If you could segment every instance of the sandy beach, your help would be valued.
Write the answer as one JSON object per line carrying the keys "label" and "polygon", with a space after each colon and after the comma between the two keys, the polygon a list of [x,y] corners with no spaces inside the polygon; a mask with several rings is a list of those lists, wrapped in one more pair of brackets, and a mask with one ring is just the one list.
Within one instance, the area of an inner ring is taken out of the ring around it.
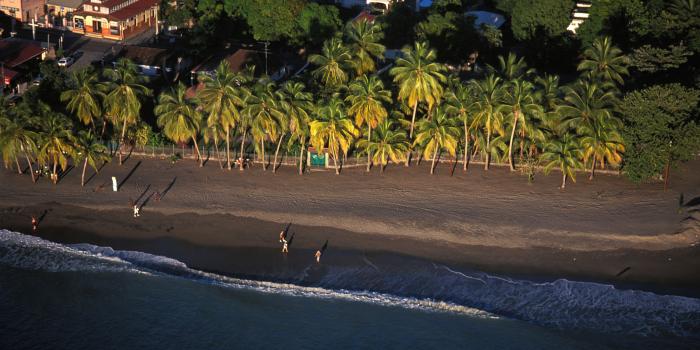
{"label": "sandy beach", "polygon": [[[243,172],[221,170],[214,161],[199,169],[192,161],[171,162],[133,156],[121,167],[115,163],[106,165],[85,187],[80,187],[80,169],[71,169],[56,187],[44,178],[34,185],[28,176],[4,169],[0,173],[0,227],[30,234],[32,214],[42,218],[37,235],[62,243],[89,243],[170,256],[202,270],[260,279],[284,279],[285,271],[300,270],[313,259],[313,253],[328,239],[330,245],[322,263],[392,266],[408,259],[427,260],[465,269],[530,278],[588,280],[677,294],[700,295],[700,246],[700,230],[693,207],[681,207],[678,200],[694,203],[700,195],[700,161],[690,162],[674,172],[668,192],[660,184],[635,185],[616,175],[598,175],[592,182],[579,173],[578,182],[561,191],[556,187],[560,179],[555,172],[549,176],[539,174],[531,185],[521,175],[496,166],[487,172],[474,165],[464,174],[459,167],[451,177],[448,164],[441,164],[435,176],[430,176],[426,165],[408,168],[391,166],[383,176],[357,168],[347,169],[338,177],[330,170],[317,170],[300,177],[292,167],[281,167],[275,175],[256,166]],[[278,232],[290,221],[295,238],[287,256],[280,254]],[[131,200],[142,206],[140,218],[132,218]],[[112,192],[110,178],[115,175],[121,184],[119,192]],[[161,199],[156,201],[155,192],[161,193]]]}

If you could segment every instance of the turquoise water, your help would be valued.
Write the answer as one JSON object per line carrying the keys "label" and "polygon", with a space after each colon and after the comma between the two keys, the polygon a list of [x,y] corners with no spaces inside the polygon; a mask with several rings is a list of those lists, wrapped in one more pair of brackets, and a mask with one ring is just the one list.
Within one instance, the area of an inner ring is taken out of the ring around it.
{"label": "turquoise water", "polygon": [[[89,349],[164,348],[180,349],[259,348],[348,349],[361,348],[400,349],[518,349],[697,348],[697,334],[691,333],[683,337],[634,335],[616,332],[548,328],[463,305],[426,299],[394,296],[385,293],[363,292],[234,279],[191,270],[176,260],[135,252],[120,252],[84,245],[70,247],[0,230],[0,349]],[[684,323],[681,328],[692,332],[700,321],[696,299],[683,298],[678,300],[665,298],[663,307],[674,310],[676,303],[682,303],[686,314],[668,320]],[[613,317],[602,313],[601,318]]]}

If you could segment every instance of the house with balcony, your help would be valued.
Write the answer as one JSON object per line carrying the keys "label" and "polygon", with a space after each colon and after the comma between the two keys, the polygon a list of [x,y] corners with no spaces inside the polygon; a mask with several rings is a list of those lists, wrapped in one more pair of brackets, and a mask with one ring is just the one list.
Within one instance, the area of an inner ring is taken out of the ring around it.
{"label": "house with balcony", "polygon": [[71,31],[89,36],[117,40],[123,40],[141,33],[148,29],[157,26],[157,16],[160,0],[86,0],[77,11],[73,12],[73,27]]}
{"label": "house with balcony", "polygon": [[82,4],[84,0],[46,0],[46,10],[51,20],[51,24],[55,27],[62,28],[70,28],[73,22],[72,20],[73,14]]}

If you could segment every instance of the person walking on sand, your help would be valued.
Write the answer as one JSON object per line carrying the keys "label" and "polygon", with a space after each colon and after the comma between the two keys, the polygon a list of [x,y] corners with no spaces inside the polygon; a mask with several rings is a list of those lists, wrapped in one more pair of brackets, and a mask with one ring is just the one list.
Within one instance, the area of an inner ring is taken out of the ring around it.
{"label": "person walking on sand", "polygon": [[161,197],[161,195],[159,191],[155,191],[157,192],[154,192],[154,199],[158,202],[160,201]]}
{"label": "person walking on sand", "polygon": [[317,250],[315,254],[315,258],[317,263],[320,263],[320,259],[323,254],[327,248],[328,246],[328,241],[327,239],[321,249]]}
{"label": "person walking on sand", "polygon": [[280,243],[285,242],[286,242],[286,232],[284,229],[282,232],[281,230],[279,237],[279,241]]}
{"label": "person walking on sand", "polygon": [[36,217],[37,216],[32,215],[31,221],[32,225],[32,229],[33,231],[37,231],[38,227],[38,221]]}
{"label": "person walking on sand", "polygon": [[288,242],[286,239],[284,240],[283,241],[282,253],[288,253]]}
{"label": "person walking on sand", "polygon": [[134,205],[133,208],[133,214],[134,218],[138,217],[140,216],[139,212],[140,210],[138,206],[139,205]]}

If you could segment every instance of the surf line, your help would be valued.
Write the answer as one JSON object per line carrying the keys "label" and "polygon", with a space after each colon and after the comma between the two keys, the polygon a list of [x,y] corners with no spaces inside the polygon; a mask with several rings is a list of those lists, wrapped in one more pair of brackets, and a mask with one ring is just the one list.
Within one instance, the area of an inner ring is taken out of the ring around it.
{"label": "surf line", "polygon": [[466,275],[463,273],[453,270],[448,267],[444,265],[439,265],[439,266],[434,263],[432,263],[435,269],[442,268],[452,273],[468,279],[472,279],[480,282],[486,285],[487,283],[483,280],[482,279]]}

